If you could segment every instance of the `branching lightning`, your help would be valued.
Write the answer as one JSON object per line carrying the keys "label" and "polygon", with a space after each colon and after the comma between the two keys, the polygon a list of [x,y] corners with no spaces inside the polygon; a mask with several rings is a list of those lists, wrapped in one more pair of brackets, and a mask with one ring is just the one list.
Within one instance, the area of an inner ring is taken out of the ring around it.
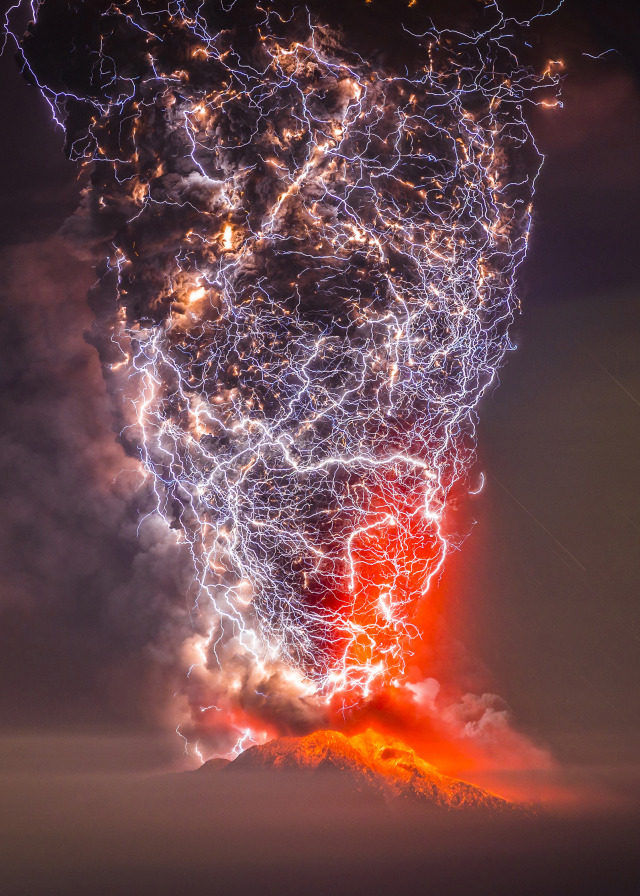
{"label": "branching lightning", "polygon": [[[154,488],[157,511],[191,552],[197,595],[194,606],[205,632],[196,643],[196,666],[223,666],[229,653],[263,669],[278,667],[306,697],[358,699],[385,683],[402,681],[416,608],[441,570],[451,543],[445,516],[453,487],[477,491],[478,477],[466,485],[474,450],[475,409],[510,347],[509,328],[518,306],[513,281],[527,248],[533,191],[541,160],[526,121],[526,105],[555,97],[559,63],[540,75],[518,64],[511,46],[516,23],[491,4],[485,9],[486,27],[476,33],[404,30],[417,62],[400,71],[359,54],[311,8],[266,2],[246,24],[232,0],[215,4],[216,14],[186,0],[124,0],[118,4],[94,3],[82,65],[66,85],[42,72],[37,61],[38,28],[48,3],[32,6],[36,25],[23,44],[23,63],[66,131],[68,154],[92,166],[88,204],[110,243],[97,294],[95,336],[107,377],[121,401],[124,442],[139,458]],[[213,702],[198,694],[203,712]]]}

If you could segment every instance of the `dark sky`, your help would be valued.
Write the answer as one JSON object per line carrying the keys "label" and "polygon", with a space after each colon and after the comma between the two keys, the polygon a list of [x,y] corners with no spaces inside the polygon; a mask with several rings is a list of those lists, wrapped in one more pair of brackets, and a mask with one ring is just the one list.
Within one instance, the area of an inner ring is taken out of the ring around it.
{"label": "dark sky", "polygon": [[[530,255],[522,272],[523,313],[514,330],[518,345],[480,409],[479,458],[488,484],[472,505],[477,526],[444,575],[447,600],[443,625],[465,646],[476,677],[508,700],[518,725],[565,763],[622,766],[635,763],[640,745],[640,480],[640,275],[637,268],[640,194],[640,34],[631,4],[568,1],[562,14],[540,27],[551,52],[563,54],[568,63],[564,111],[537,112],[531,122],[547,161],[539,182]],[[116,443],[96,355],[82,336],[92,321],[84,297],[93,277],[88,263],[72,258],[54,233],[78,203],[76,168],[65,161],[44,100],[23,82],[10,55],[0,60],[2,122],[0,193],[2,327],[0,331],[2,455],[0,543],[1,591],[0,717],[3,731],[162,731],[177,664],[162,640],[180,609],[180,571],[167,580],[157,556],[166,548],[149,533],[137,541],[135,475]],[[583,57],[613,48],[598,62]]]}

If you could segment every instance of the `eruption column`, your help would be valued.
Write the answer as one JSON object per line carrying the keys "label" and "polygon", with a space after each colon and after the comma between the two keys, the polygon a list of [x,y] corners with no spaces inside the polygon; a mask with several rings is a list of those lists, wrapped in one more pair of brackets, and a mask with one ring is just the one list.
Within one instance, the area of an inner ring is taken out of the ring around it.
{"label": "eruption column", "polygon": [[449,542],[444,518],[452,488],[463,488],[473,457],[475,408],[510,346],[508,331],[517,307],[513,279],[526,251],[533,187],[541,163],[522,110],[558,83],[554,66],[541,76],[517,64],[511,46],[516,25],[491,4],[479,15],[483,26],[470,33],[437,30],[429,21],[417,35],[401,26],[406,57],[400,66],[379,53],[365,56],[315,5],[169,2],[43,2],[22,45],[23,63],[66,131],[68,154],[92,166],[84,204],[93,238],[108,256],[91,299],[97,315],[93,336],[121,416],[123,445],[140,459],[153,487],[157,511],[192,552],[200,665],[189,694],[195,714],[214,700],[231,701],[234,688],[273,676],[302,696],[325,699],[336,693],[360,698],[388,681],[401,682],[416,608],[443,566]]}

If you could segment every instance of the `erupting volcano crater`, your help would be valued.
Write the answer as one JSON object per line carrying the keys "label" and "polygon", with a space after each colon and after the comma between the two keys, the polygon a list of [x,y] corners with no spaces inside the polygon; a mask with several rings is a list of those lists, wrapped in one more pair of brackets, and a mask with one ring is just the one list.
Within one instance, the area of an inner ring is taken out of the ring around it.
{"label": "erupting volcano crater", "polygon": [[410,801],[443,810],[481,810],[495,813],[524,811],[523,807],[466,782],[441,774],[435,767],[418,756],[412,748],[390,736],[369,729],[364,732],[350,736],[334,730],[317,731],[304,737],[282,737],[248,749],[232,761],[222,764],[220,759],[214,759],[204,764],[197,774],[213,774],[263,773],[267,775],[287,773],[290,780],[295,779],[303,787],[312,780],[318,782],[333,780],[348,790],[381,797],[388,803]]}

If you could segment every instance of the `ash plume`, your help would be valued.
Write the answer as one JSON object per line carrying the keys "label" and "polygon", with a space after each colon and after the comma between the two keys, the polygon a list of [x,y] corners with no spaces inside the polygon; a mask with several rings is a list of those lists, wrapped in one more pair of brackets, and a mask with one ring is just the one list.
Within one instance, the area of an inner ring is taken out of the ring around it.
{"label": "ash plume", "polygon": [[121,3],[43,0],[18,51],[27,77],[39,86],[66,135],[66,152],[91,169],[82,211],[69,228],[103,258],[90,300],[95,316],[92,334],[115,405],[122,445],[140,461],[155,492],[155,512],[191,553],[194,636],[185,642],[187,731],[218,743],[241,714],[262,718],[275,730],[308,730],[320,721],[332,696],[352,702],[389,683],[402,683],[417,606],[442,568],[452,537],[447,515],[452,490],[465,491],[474,453],[476,406],[510,347],[509,328],[517,308],[515,273],[526,252],[534,187],[541,160],[526,122],[525,105],[552,100],[559,77],[553,64],[541,75],[516,60],[521,25],[494,4],[464,3],[463,30],[442,27],[404,7],[384,48],[363,36],[373,19],[362,3],[361,20],[323,3],[125,0]]}

